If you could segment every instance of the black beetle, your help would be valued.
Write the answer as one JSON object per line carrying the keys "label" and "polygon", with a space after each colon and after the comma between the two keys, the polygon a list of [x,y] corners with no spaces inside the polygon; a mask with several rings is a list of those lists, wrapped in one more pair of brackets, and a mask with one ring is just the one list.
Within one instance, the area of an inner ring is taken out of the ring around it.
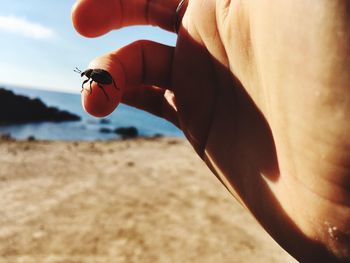
{"label": "black beetle", "polygon": [[110,99],[109,98],[102,84],[105,85],[113,84],[116,89],[119,90],[119,89],[116,85],[111,75],[108,71],[101,69],[88,69],[84,71],[82,71],[76,67],[74,71],[82,75],[81,76],[81,77],[85,76],[89,79],[86,79],[82,84],[82,88],[81,93],[84,89],[84,84],[90,80],[90,95],[92,91],[92,88],[91,86],[93,81],[95,81],[99,87],[103,92],[107,99],[108,100]]}

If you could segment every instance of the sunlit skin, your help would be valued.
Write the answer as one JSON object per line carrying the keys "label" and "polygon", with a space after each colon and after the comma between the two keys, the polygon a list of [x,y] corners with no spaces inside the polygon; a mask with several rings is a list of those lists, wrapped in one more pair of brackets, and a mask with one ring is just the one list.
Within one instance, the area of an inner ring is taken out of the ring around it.
{"label": "sunlit skin", "polygon": [[[175,48],[148,41],[139,41],[95,59],[87,68],[101,68],[108,71],[118,83],[121,92],[111,95],[127,104],[150,112],[166,119],[181,128],[199,155],[238,200],[256,217],[259,222],[282,247],[299,260],[305,262],[325,262],[350,261],[350,85],[350,2],[345,0],[283,1],[251,0],[239,1],[217,0],[190,0],[183,18]],[[84,36],[96,37],[122,27],[138,24],[152,24],[172,32],[174,11],[179,0],[79,0],[73,9],[72,18],[76,30]],[[98,107],[107,107],[102,103],[85,109],[89,112],[96,111]],[[87,97],[85,92],[83,98],[86,107],[94,97]],[[104,112],[113,111],[113,106]]]}

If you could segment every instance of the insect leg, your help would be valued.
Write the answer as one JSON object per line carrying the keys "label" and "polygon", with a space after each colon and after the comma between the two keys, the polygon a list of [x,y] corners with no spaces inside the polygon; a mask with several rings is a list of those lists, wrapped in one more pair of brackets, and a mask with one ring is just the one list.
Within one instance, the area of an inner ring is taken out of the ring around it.
{"label": "insect leg", "polygon": [[92,92],[92,84],[93,80],[91,78],[90,85],[90,90],[89,91],[91,95]]}
{"label": "insect leg", "polygon": [[117,90],[120,90],[120,88],[118,88],[113,78],[112,77],[112,81],[114,86]]}
{"label": "insect leg", "polygon": [[97,83],[100,88],[103,92],[107,99],[108,101],[109,99],[109,98],[103,87],[100,83]]}
{"label": "insect leg", "polygon": [[84,88],[84,84],[90,80],[89,79],[85,80],[82,84],[82,87],[81,92],[83,92]]}

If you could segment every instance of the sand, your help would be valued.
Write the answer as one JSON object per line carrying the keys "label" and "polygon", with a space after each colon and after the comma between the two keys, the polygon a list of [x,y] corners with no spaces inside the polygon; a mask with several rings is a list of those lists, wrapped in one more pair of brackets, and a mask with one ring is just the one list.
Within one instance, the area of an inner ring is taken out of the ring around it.
{"label": "sand", "polygon": [[184,139],[156,138],[119,141],[93,142],[0,141],[0,262],[160,262],[296,262],[274,242],[245,210],[234,199],[204,165]]}

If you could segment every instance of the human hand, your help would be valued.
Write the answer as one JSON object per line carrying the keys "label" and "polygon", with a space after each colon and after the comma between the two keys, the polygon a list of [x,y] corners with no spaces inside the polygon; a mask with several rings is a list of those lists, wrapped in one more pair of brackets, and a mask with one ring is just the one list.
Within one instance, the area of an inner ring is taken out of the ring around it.
{"label": "human hand", "polygon": [[[345,1],[274,1],[257,1],[189,0],[179,32],[176,47],[170,47],[148,41],[139,41],[91,61],[89,68],[102,68],[110,72],[122,91],[122,102],[150,112],[170,121],[182,129],[195,150],[230,191],[257,219],[279,244],[299,260],[310,262],[330,262],[342,258],[350,261],[350,208],[349,169],[350,157],[348,136],[350,128],[347,118],[350,113],[349,92],[350,74],[350,5]],[[75,28],[82,34],[89,37],[96,37],[114,29],[136,24],[147,24],[156,25],[166,30],[173,30],[174,14],[179,0],[81,0],[74,6],[72,18]],[[86,100],[94,99],[84,94]]]}

